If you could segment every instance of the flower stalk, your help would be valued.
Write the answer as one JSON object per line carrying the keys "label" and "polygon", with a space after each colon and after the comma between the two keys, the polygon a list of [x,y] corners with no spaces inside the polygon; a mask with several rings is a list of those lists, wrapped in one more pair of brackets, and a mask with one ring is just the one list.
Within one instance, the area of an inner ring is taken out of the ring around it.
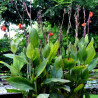
{"label": "flower stalk", "polygon": [[[83,8],[84,19],[84,24],[86,21],[86,17],[84,16],[86,16],[84,7]],[[86,31],[86,24],[84,27],[84,31],[83,36],[85,39]]]}

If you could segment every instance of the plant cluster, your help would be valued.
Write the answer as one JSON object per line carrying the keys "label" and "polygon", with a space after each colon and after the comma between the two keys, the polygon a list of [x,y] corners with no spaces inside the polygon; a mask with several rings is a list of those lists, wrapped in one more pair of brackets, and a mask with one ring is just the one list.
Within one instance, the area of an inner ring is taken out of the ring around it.
{"label": "plant cluster", "polygon": [[[58,28],[54,26],[54,28],[49,24],[45,21],[46,22],[42,22],[42,20],[41,9],[39,12],[37,29],[33,27],[32,28],[31,13],[31,8],[29,13],[29,11],[26,4],[24,0],[22,2],[25,8],[23,9],[25,9],[30,21],[30,25],[26,30],[24,25],[24,19],[18,10],[17,5],[15,6],[21,19],[22,23],[19,24],[19,30],[23,30],[25,38],[26,45],[23,48],[20,53],[17,53],[18,47],[18,43],[17,43],[13,41],[12,43],[9,36],[9,40],[11,51],[12,53],[5,54],[3,55],[13,60],[12,64],[5,63],[4,61],[0,61],[0,63],[5,65],[10,71],[10,77],[8,76],[7,80],[10,84],[16,88],[17,89],[7,89],[8,92],[20,92],[24,94],[24,97],[31,98],[49,98],[47,97],[54,98],[68,98],[66,97],[73,98],[83,98],[84,93],[86,97],[90,97],[85,88],[85,85],[87,81],[90,77],[90,71],[95,68],[98,63],[98,58],[94,58],[96,54],[94,46],[94,40],[93,38],[89,41],[88,37],[89,31],[89,26],[90,20],[93,16],[93,12],[89,11],[89,16],[87,21],[86,23],[85,16],[85,8],[84,11],[84,22],[82,25],[84,29],[84,33],[82,38],[81,36],[81,39],[78,38],[79,34],[78,29],[79,31],[79,15],[80,7],[78,4],[76,8],[76,13],[74,14],[75,22],[75,42],[71,43],[68,37],[69,37],[69,33],[71,28],[71,18],[72,6],[72,2],[68,9],[68,28],[66,32],[66,34],[64,38],[68,41],[66,41],[66,46],[64,45],[63,32],[64,17],[66,13],[65,8],[63,11],[63,17],[61,23]],[[5,32],[6,32],[6,28],[7,29],[5,25],[2,25],[1,30]],[[58,0],[57,3],[58,4],[66,3],[67,2],[64,3],[64,0]],[[21,71],[25,68],[25,74]],[[56,35],[52,32],[57,32],[57,35]],[[87,28],[87,32],[88,34],[86,34],[86,26]]]}
{"label": "plant cluster", "polygon": [[[17,88],[18,89],[8,89],[9,92],[20,92],[24,94],[24,96],[32,97],[43,98],[43,97],[48,98],[48,97],[53,98],[53,95],[55,98],[59,97],[60,98],[61,96],[65,98],[67,97],[74,98],[81,98],[85,93],[87,97],[88,95],[84,87],[86,83],[89,78],[89,71],[90,71],[94,68],[95,68],[98,62],[98,58],[93,59],[96,53],[94,48],[93,46],[94,42],[93,38],[89,43],[88,37],[86,34],[85,38],[77,39],[73,46],[71,43],[67,49],[65,57],[61,57],[63,56],[61,54],[57,55],[57,51],[58,51],[60,45],[58,41],[57,41],[53,44],[48,42],[44,47],[41,46],[39,37],[38,36],[38,30],[35,29],[31,27],[29,27],[29,37],[27,45],[27,47],[24,47],[22,52],[17,55],[17,53],[16,55],[18,45],[15,43],[11,43],[11,52],[12,50],[13,54],[3,54],[7,57],[13,59],[13,63],[10,65],[2,61],[0,61],[0,63],[5,65],[6,66],[10,69],[11,75],[7,80],[10,84]],[[22,72],[21,71],[24,66],[26,66],[26,76],[24,77]],[[50,34],[49,32],[48,37]]]}

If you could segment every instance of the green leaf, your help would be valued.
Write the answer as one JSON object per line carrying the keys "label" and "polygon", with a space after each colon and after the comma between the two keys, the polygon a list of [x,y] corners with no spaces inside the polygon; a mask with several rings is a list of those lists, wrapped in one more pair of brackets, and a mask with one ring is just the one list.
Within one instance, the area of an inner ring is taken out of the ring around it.
{"label": "green leaf", "polygon": [[82,45],[79,47],[78,54],[78,58],[82,65],[83,63],[84,65],[84,61],[85,61],[87,57],[87,53],[86,48],[84,45]]}
{"label": "green leaf", "polygon": [[29,28],[29,32],[30,42],[33,46],[34,47],[38,47],[39,42],[38,38],[38,34],[36,29],[32,28]]}
{"label": "green leaf", "polygon": [[81,66],[76,66],[72,68],[72,72],[73,71],[78,74],[79,72],[86,68],[88,68],[84,65],[79,65]]}
{"label": "green leaf", "polygon": [[7,79],[8,83],[9,83],[16,88],[20,90],[34,90],[34,88],[32,86],[31,82],[30,82],[24,78],[22,77],[17,77],[19,76],[15,77],[12,77]]}
{"label": "green leaf", "polygon": [[85,64],[90,64],[90,63],[93,59],[96,54],[95,50],[93,46],[89,47],[91,46],[89,45],[86,50],[87,52],[87,57],[85,61]]}
{"label": "green leaf", "polygon": [[48,60],[49,59],[44,59],[40,64],[40,66],[39,64],[36,70],[36,75],[35,79],[43,72],[47,64]]}
{"label": "green leaf", "polygon": [[88,66],[88,70],[90,71],[95,68],[98,63],[98,58],[95,58],[95,60],[94,58]]}
{"label": "green leaf", "polygon": [[59,88],[69,92],[71,91],[70,87],[66,85],[62,86],[57,87]]}
{"label": "green leaf", "polygon": [[55,56],[59,47],[59,42],[57,40],[54,45],[52,45],[48,58],[50,62]]}
{"label": "green leaf", "polygon": [[79,39],[77,38],[75,38],[75,42],[74,45],[77,46],[79,42]]}
{"label": "green leaf", "polygon": [[63,71],[61,67],[59,70],[56,70],[54,66],[52,67],[51,76],[53,78],[62,78],[63,75]]}
{"label": "green leaf", "polygon": [[[82,80],[80,79],[82,78],[86,79],[85,78],[84,74],[82,74],[82,71],[88,67],[84,65],[79,65],[81,66],[76,66],[71,69],[70,72],[71,76],[74,80],[75,81],[77,82]],[[87,72],[87,74],[88,74],[88,73]]]}
{"label": "green leaf", "polygon": [[57,72],[56,70],[56,78],[62,78],[63,74],[63,71],[61,67]]}
{"label": "green leaf", "polygon": [[88,35],[86,33],[85,40],[85,44],[87,45],[89,41],[88,39]]}
{"label": "green leaf", "polygon": [[84,45],[84,38],[81,38],[79,42],[78,43],[78,47],[82,47],[80,46]]}
{"label": "green leaf", "polygon": [[1,79],[5,79],[10,77],[12,76],[0,76]]}
{"label": "green leaf", "polygon": [[92,47],[94,43],[94,39],[92,37],[92,39],[89,44],[88,43],[87,50],[88,50]]}
{"label": "green leaf", "polygon": [[58,78],[48,78],[50,79],[46,79],[42,84],[48,84],[52,82],[59,83],[69,83],[71,81],[67,80]]}
{"label": "green leaf", "polygon": [[13,54],[2,54],[6,57],[11,58],[13,59],[15,55]]}
{"label": "green leaf", "polygon": [[21,73],[20,72],[15,66],[11,65],[10,70],[12,75],[17,76],[21,76]]}
{"label": "green leaf", "polygon": [[27,62],[26,58],[23,52],[19,53],[21,54],[15,56],[13,59],[13,65],[16,69],[20,71]]}
{"label": "green leaf", "polygon": [[39,98],[49,98],[49,94],[40,94],[36,97]]}
{"label": "green leaf", "polygon": [[12,64],[11,66],[8,64],[4,62],[0,61],[0,63],[5,65],[5,66],[9,68],[13,76],[14,75],[20,75],[20,73]]}
{"label": "green leaf", "polygon": [[73,58],[75,60],[77,60],[77,50],[75,46],[74,45],[70,45],[70,52],[71,50],[70,57]]}
{"label": "green leaf", "polygon": [[21,91],[16,89],[7,89],[6,88],[7,92],[14,93],[21,93]]}
{"label": "green leaf", "polygon": [[11,43],[11,51],[15,54],[17,50],[17,44],[13,43]]}
{"label": "green leaf", "polygon": [[26,54],[29,59],[32,59],[34,54],[34,49],[32,44],[30,43],[27,48]]}
{"label": "green leaf", "polygon": [[43,56],[46,58],[47,58],[50,52],[50,46],[47,44],[42,51]]}
{"label": "green leaf", "polygon": [[62,57],[65,57],[65,50],[63,46],[61,49],[61,53]]}
{"label": "green leaf", "polygon": [[67,67],[68,70],[74,67],[75,65],[75,60],[74,62],[73,58],[66,58],[63,60],[64,64],[64,68],[66,69]]}
{"label": "green leaf", "polygon": [[13,66],[19,71],[20,71],[24,64],[25,63],[18,60],[17,59],[15,56],[13,59]]}
{"label": "green leaf", "polygon": [[75,93],[82,89],[84,86],[84,84],[81,84],[77,86],[74,90]]}
{"label": "green leaf", "polygon": [[1,64],[3,64],[10,69],[11,66],[8,64],[2,61],[0,61]]}
{"label": "green leaf", "polygon": [[82,71],[82,79],[87,80],[88,80],[89,77],[89,73],[88,68],[84,68]]}
{"label": "green leaf", "polygon": [[16,59],[22,62],[27,63],[28,63],[28,60],[27,62],[26,57],[24,53],[22,51],[19,55],[15,55]]}
{"label": "green leaf", "polygon": [[55,69],[58,70],[61,68],[63,63],[62,56],[60,56],[56,58],[55,62],[54,66],[55,64]]}
{"label": "green leaf", "polygon": [[51,93],[49,97],[52,98],[66,98],[64,96],[57,93]]}
{"label": "green leaf", "polygon": [[33,61],[39,58],[40,56],[40,52],[38,48],[35,48],[34,50],[34,54],[32,60],[33,58]]}

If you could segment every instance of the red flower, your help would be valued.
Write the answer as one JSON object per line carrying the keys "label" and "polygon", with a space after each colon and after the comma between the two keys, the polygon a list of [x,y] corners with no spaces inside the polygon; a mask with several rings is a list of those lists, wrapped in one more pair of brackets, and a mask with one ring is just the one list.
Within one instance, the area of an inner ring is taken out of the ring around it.
{"label": "red flower", "polygon": [[53,36],[53,32],[52,34],[50,31],[49,36]]}
{"label": "red flower", "polygon": [[86,23],[83,23],[82,26],[86,26]]}
{"label": "red flower", "polygon": [[23,29],[22,24],[17,25],[19,26],[19,29],[22,29],[22,27]]}
{"label": "red flower", "polygon": [[93,16],[93,12],[90,11],[89,14],[91,18]]}
{"label": "red flower", "polygon": [[1,30],[5,32],[6,30],[6,28],[3,24],[1,27]]}

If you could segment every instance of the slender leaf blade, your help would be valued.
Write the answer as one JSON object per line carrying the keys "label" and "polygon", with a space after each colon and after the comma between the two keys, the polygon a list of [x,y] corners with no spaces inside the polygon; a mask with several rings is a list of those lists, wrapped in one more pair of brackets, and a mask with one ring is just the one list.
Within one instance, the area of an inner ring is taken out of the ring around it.
{"label": "slender leaf blade", "polygon": [[58,78],[48,78],[50,79],[46,79],[43,83],[44,84],[48,84],[52,82],[57,83],[69,83],[71,81],[67,80]]}
{"label": "slender leaf blade", "polygon": [[36,78],[35,79],[43,72],[47,64],[48,60],[49,59],[44,59],[46,60],[43,60],[37,68],[36,71]]}

